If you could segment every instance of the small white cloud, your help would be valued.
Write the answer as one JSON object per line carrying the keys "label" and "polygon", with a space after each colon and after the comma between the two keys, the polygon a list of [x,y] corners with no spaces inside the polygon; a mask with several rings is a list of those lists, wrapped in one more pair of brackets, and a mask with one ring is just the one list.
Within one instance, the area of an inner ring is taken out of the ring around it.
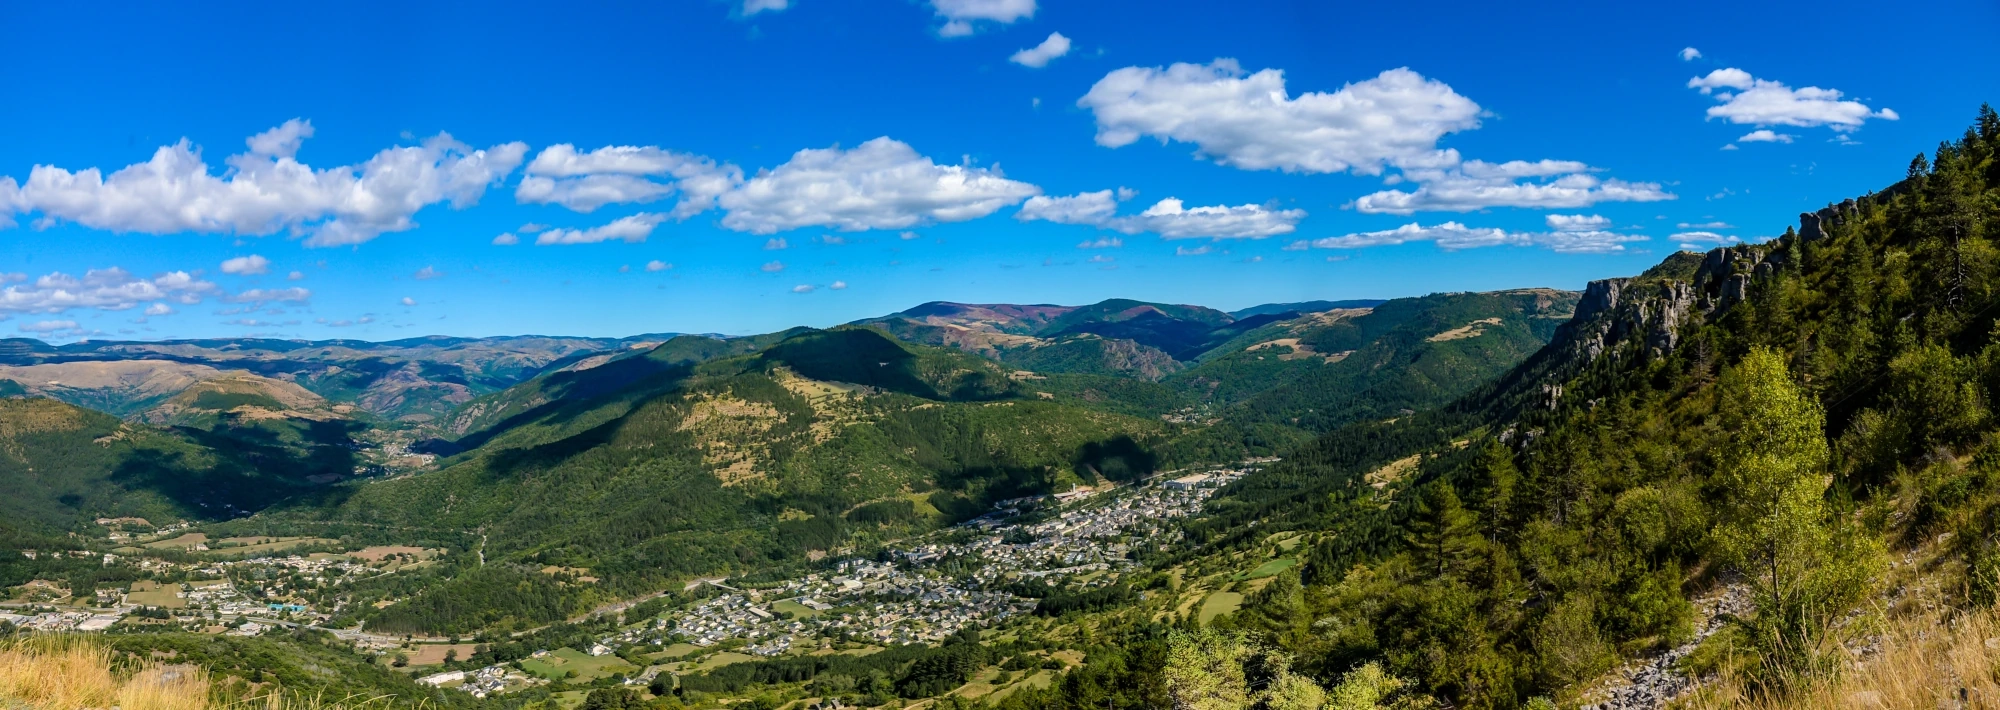
{"label": "small white cloud", "polygon": [[817,289],[814,285],[806,284],[800,284],[790,289],[794,293],[810,293]]}
{"label": "small white cloud", "polygon": [[1094,255],[1087,260],[1090,263],[1110,263],[1116,260],[1115,258],[1108,255],[1098,254],[1099,255]]}
{"label": "small white cloud", "polygon": [[845,282],[836,280],[827,287],[831,290],[845,290],[848,286]]}
{"label": "small white cloud", "polygon": [[1310,248],[1310,243],[1305,240],[1296,240],[1281,248],[1282,251],[1303,251]]}
{"label": "small white cloud", "polygon": [[306,277],[302,271],[290,271],[286,278],[291,281],[297,281],[302,280]]}
{"label": "small white cloud", "polygon": [[998,169],[959,165],[940,165],[901,142],[882,136],[850,149],[833,148],[800,150],[786,163],[760,173],[719,198],[718,203],[727,213],[721,224],[728,229],[757,234],[768,234],[803,227],[829,227],[845,231],[906,228],[932,222],[957,222],[979,218],[1040,193],[1035,185],[1009,179]]}
{"label": "small white cloud", "polygon": [[672,269],[674,265],[658,260],[653,260],[648,262],[645,266],[646,271],[651,272],[657,272]]}
{"label": "small white cloud", "polygon": [[0,288],[0,320],[10,313],[61,313],[74,308],[89,308],[108,311],[128,310],[144,302],[167,300],[188,305],[199,303],[206,297],[222,293],[216,284],[198,279],[184,271],[167,272],[150,279],[139,278],[118,267],[88,270],[81,278],[56,271],[31,281],[21,274],[0,274],[0,283],[24,282]]}
{"label": "small white cloud", "polygon": [[621,265],[618,269],[618,273],[628,273],[632,270],[629,264],[627,265]]}
{"label": "small white cloud", "polygon": [[741,16],[748,17],[764,12],[781,12],[787,10],[790,5],[790,0],[742,0],[739,11]]}
{"label": "small white cloud", "polygon": [[1686,47],[1677,54],[1684,61],[1690,61],[1703,57],[1702,53],[1697,49],[1693,47]]}
{"label": "small white cloud", "polygon": [[401,306],[412,307],[418,305],[418,303],[414,298],[406,296],[400,299]]}
{"label": "small white cloud", "polygon": [[1132,234],[1151,231],[1167,239],[1190,238],[1243,238],[1258,239],[1292,232],[1307,214],[1303,209],[1280,210],[1258,205],[1185,207],[1180,199],[1167,197],[1137,215],[1116,216],[1117,203],[1111,190],[1057,197],[1039,196],[1029,199],[1015,215],[1019,221],[1040,220],[1066,224],[1088,225]]}
{"label": "small white cloud", "polygon": [[1677,228],[1684,229],[1708,230],[1721,229],[1734,229],[1733,225],[1720,221],[1710,221],[1712,222],[1694,223],[1682,222],[1677,224]]}
{"label": "small white cloud", "polygon": [[581,230],[562,228],[546,231],[537,236],[536,245],[562,245],[596,243],[617,239],[630,243],[644,242],[659,224],[667,220],[667,215],[642,212],[615,220],[608,224]]}
{"label": "small white cloud", "polygon": [[1735,143],[1729,143],[1721,147],[1720,150],[1725,151],[1735,151],[1740,149]]}
{"label": "small white cloud", "polygon": [[516,191],[517,203],[555,203],[580,212],[590,212],[606,204],[653,202],[677,191],[682,195],[669,216],[682,220],[713,207],[718,196],[743,184],[743,171],[738,167],[702,156],[672,151],[653,146],[608,146],[583,153],[570,144],[559,144],[543,149],[529,165]]}
{"label": "small white cloud", "polygon": [[1795,139],[1795,135],[1777,133],[1768,129],[1758,129],[1737,139],[1738,143],[1772,142],[1777,143],[1791,143]]}
{"label": "small white cloud", "polygon": [[1247,74],[1234,59],[1219,59],[1207,65],[1175,64],[1169,67],[1129,67],[1113,71],[1097,82],[1077,103],[1096,117],[1098,145],[1118,149],[1147,136],[1196,145],[1197,156],[1245,170],[1281,170],[1286,172],[1379,174],[1385,167],[1431,165],[1457,160],[1455,151],[1438,151],[1437,142],[1446,134],[1478,128],[1483,109],[1447,85],[1402,67],[1330,92],[1309,92],[1291,97],[1282,71],[1273,68]]}
{"label": "small white cloud", "polygon": [[267,258],[253,254],[246,256],[233,258],[223,261],[220,266],[222,272],[227,274],[244,275],[259,275],[268,273],[269,262]]}
{"label": "small white cloud", "polygon": [[1078,244],[1076,248],[1083,249],[1121,248],[1123,245],[1122,239],[1115,237],[1102,237],[1094,240],[1087,240]]}
{"label": "small white cloud", "polygon": [[912,231],[904,231],[899,234],[899,238],[906,241],[919,239],[922,237],[919,233]]}
{"label": "small white cloud", "polygon": [[1032,17],[1037,9],[1037,0],[930,0],[936,16],[947,21],[937,32],[941,37],[958,37],[970,35],[975,31],[975,22],[992,22],[1004,25]]}
{"label": "small white cloud", "polygon": [[1180,247],[1176,247],[1175,256],[1192,256],[1210,254],[1213,250],[1211,245],[1205,244],[1196,248]]}
{"label": "small white cloud", "polygon": [[1511,232],[1497,228],[1471,228],[1456,222],[1447,222],[1428,228],[1414,222],[1391,230],[1357,233],[1314,240],[1311,245],[1318,248],[1353,249],[1428,241],[1447,251],[1496,246],[1540,246],[1562,253],[1603,253],[1623,251],[1626,243],[1647,240],[1646,236],[1625,234],[1587,227],[1571,230],[1558,229],[1550,232]]}
{"label": "small white cloud", "polygon": [[1679,247],[1684,250],[1703,250],[1719,245],[1741,243],[1741,238],[1708,231],[1693,231],[1673,234],[1669,238],[1679,243]]}
{"label": "small white cloud", "polygon": [[1420,211],[1444,211],[1467,212],[1494,207],[1517,207],[1537,209],[1577,209],[1605,202],[1651,202],[1677,199],[1657,183],[1635,183],[1616,179],[1604,180],[1591,174],[1595,169],[1578,161],[1541,160],[1494,163],[1471,159],[1448,169],[1405,169],[1402,176],[1420,185],[1415,191],[1386,190],[1362,196],[1348,205],[1361,212],[1405,215]]}
{"label": "small white cloud", "polygon": [[427,265],[416,272],[413,276],[416,280],[429,280],[438,278],[444,276],[443,272],[437,270],[432,266]]}
{"label": "small white cloud", "polygon": [[523,225],[514,231],[524,234],[535,234],[550,229],[549,225],[530,222]]}
{"label": "small white cloud", "polygon": [[1044,41],[1035,47],[1019,50],[1010,57],[1009,61],[1029,68],[1043,68],[1051,61],[1067,54],[1071,48],[1071,40],[1058,32],[1052,32]]}
{"label": "small white cloud", "polygon": [[1586,231],[1606,229],[1611,226],[1612,220],[1600,215],[1572,215],[1550,214],[1545,217],[1545,224],[1550,228],[1557,231]]}
{"label": "small white cloud", "polygon": [[847,244],[846,238],[840,236],[827,234],[823,234],[815,238],[821,244],[837,246]]}
{"label": "small white cloud", "polygon": [[490,241],[494,245],[516,245],[520,243],[520,239],[513,233],[504,233],[497,236]]}
{"label": "small white cloud", "polygon": [[1745,70],[1733,68],[1716,69],[1707,75],[1690,79],[1686,86],[1715,97],[1721,103],[1708,109],[1706,114],[1709,119],[1721,119],[1730,123],[1761,126],[1826,127],[1841,133],[1857,130],[1869,119],[1896,120],[1900,117],[1891,109],[1874,110],[1858,101],[1843,100],[1844,94],[1837,90],[1809,86],[1796,89],[1780,82],[1755,78]]}
{"label": "small white cloud", "polygon": [[162,316],[171,314],[176,311],[165,303],[156,302],[148,306],[143,312],[145,316]]}
{"label": "small white cloud", "polygon": [[770,238],[763,246],[763,250],[781,250],[789,248],[788,242],[782,238]]}
{"label": "small white cloud", "polygon": [[762,272],[773,273],[782,271],[787,267],[780,261],[772,261],[764,264],[759,268]]}

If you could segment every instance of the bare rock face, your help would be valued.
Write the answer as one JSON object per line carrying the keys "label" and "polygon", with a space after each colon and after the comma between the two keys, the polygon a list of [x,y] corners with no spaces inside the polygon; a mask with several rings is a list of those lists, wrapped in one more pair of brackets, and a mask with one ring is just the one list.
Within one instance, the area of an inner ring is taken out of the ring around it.
{"label": "bare rock face", "polygon": [[1722,305],[1728,305],[1743,301],[1747,298],[1748,287],[1750,282],[1750,276],[1746,274],[1733,274],[1725,279],[1722,285],[1721,296]]}
{"label": "bare rock face", "polygon": [[1799,236],[1802,241],[1809,242],[1817,240],[1825,236],[1825,232],[1822,229],[1822,217],[1815,213],[1800,213],[1800,227]]}
{"label": "bare rock face", "polygon": [[1584,293],[1577,306],[1574,317],[1576,321],[1588,321],[1600,314],[1610,312],[1618,306],[1621,295],[1629,279],[1617,278],[1589,282]]}
{"label": "bare rock face", "polygon": [[1678,345],[1678,330],[1696,305],[1696,291],[1692,285],[1678,281],[1666,285],[1663,297],[1642,303],[1637,310],[1637,317],[1648,348],[1656,356],[1671,354]]}

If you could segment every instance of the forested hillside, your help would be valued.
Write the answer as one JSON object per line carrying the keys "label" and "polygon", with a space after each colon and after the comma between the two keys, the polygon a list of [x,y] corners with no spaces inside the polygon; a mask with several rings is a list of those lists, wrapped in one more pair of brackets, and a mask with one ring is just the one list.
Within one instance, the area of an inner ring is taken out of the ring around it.
{"label": "forested hillside", "polygon": [[[1450,406],[1391,424],[1366,423],[1335,430],[1266,475],[1246,480],[1193,531],[1221,549],[1248,544],[1275,529],[1324,531],[1301,575],[1266,589],[1221,628],[1245,631],[1324,683],[1369,660],[1457,707],[1518,707],[1537,695],[1581,703],[1595,680],[1627,657],[1680,648],[1686,673],[1727,672],[1744,692],[1781,698],[1827,681],[1886,619],[1992,605],[2000,479],[1990,403],[2000,394],[1999,304],[1991,226],[2000,215],[2000,119],[1988,108],[1966,135],[1912,161],[1906,178],[1885,190],[1806,214],[1778,240],[1673,257],[1643,277],[1595,282],[1555,341],[1526,364]],[[1731,621],[1711,627],[1696,601],[1733,593],[1748,600]]]}

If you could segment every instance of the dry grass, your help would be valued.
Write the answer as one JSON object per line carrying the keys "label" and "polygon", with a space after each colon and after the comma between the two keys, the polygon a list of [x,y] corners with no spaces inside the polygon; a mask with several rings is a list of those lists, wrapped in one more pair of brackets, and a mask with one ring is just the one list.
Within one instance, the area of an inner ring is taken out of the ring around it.
{"label": "dry grass", "polygon": [[1714,681],[1678,705],[1688,710],[1708,710],[1712,708],[1750,708],[1756,710],[1796,710],[1851,707],[1860,710],[1935,710],[1939,708],[2000,709],[2000,613],[1988,610],[1943,617],[1935,615],[1913,615],[1890,620],[1882,630],[1877,650],[1849,666],[1843,673],[1814,687],[1775,697],[1757,697],[1746,684],[1729,677]]}
{"label": "dry grass", "polygon": [[43,637],[24,641],[0,650],[0,700],[34,709],[60,710],[119,707],[125,710],[205,710],[210,707],[210,684],[206,674],[193,668],[150,666],[128,673],[117,673],[111,651],[74,637]]}
{"label": "dry grass", "polygon": [[219,698],[207,672],[189,665],[122,664],[111,650],[87,638],[74,636],[38,636],[15,641],[0,647],[0,706],[12,710],[277,710],[362,710],[373,707],[387,707],[389,698],[348,698],[335,700],[319,697],[298,697],[271,689],[247,699],[228,701]]}

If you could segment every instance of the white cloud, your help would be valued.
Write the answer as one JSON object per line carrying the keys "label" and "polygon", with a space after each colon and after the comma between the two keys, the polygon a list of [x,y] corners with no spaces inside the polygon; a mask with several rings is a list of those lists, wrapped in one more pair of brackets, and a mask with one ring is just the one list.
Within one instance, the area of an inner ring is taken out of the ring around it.
{"label": "white cloud", "polygon": [[1035,47],[1019,50],[1010,57],[1009,61],[1029,68],[1043,68],[1051,61],[1066,55],[1071,49],[1071,40],[1058,32],[1052,32],[1044,41]]}
{"label": "white cloud", "polygon": [[1179,63],[1167,68],[1129,67],[1113,71],[1097,82],[1077,104],[1094,112],[1098,129],[1096,143],[1115,149],[1147,137],[1196,144],[1199,156],[1241,169],[1313,173],[1352,172],[1373,175],[1390,166],[1417,166],[1456,163],[1456,154],[1435,147],[1442,135],[1479,127],[1480,107],[1444,84],[1403,68],[1388,70],[1371,79],[1346,85],[1334,93],[1310,92],[1290,98],[1282,71],[1271,68],[1247,75],[1233,59],[1219,59],[1208,65]]}
{"label": "white cloud", "polygon": [[881,136],[849,150],[837,148],[798,150],[787,163],[762,172],[718,199],[725,212],[723,227],[762,235],[807,226],[831,227],[847,231],[904,228],[930,222],[957,222],[983,217],[1041,192],[1035,185],[1007,179],[999,169],[937,164],[902,142]]}
{"label": "white cloud", "polygon": [[817,289],[815,286],[808,284],[801,284],[790,289],[794,293],[809,293]]}
{"label": "white cloud", "polygon": [[1108,263],[1115,262],[1117,258],[1102,254],[1098,254],[1090,257],[1087,261],[1090,263]]}
{"label": "white cloud", "polygon": [[268,273],[269,260],[259,255],[251,255],[227,259],[221,263],[220,268],[223,273],[239,275],[259,275]]}
{"label": "white cloud", "polygon": [[899,238],[904,241],[920,239],[922,235],[913,231],[904,231],[899,234]]}
{"label": "white cloud", "polygon": [[832,282],[828,287],[831,290],[844,290],[849,286],[843,281],[837,281]]}
{"label": "white cloud", "polygon": [[1756,78],[1742,69],[1724,68],[1689,80],[1686,86],[1715,97],[1721,104],[1707,109],[1709,119],[1722,119],[1731,123],[1761,126],[1828,127],[1843,133],[1858,129],[1869,119],[1897,120],[1899,116],[1891,109],[1874,110],[1855,100],[1842,100],[1843,92],[1815,87],[1792,88],[1780,82]]}
{"label": "white cloud", "polygon": [[1119,248],[1123,246],[1122,240],[1116,237],[1103,237],[1093,240],[1087,240],[1078,244],[1076,248],[1083,249]]}
{"label": "white cloud", "polygon": [[1258,239],[1292,232],[1306,215],[1305,210],[1274,210],[1260,205],[1216,206],[1185,208],[1180,200],[1170,197],[1160,201],[1136,217],[1124,218],[1124,229],[1155,232],[1168,239],[1204,237]]}
{"label": "white cloud", "polygon": [[764,264],[760,267],[761,271],[772,273],[783,271],[786,267],[781,261],[772,261]]}
{"label": "white cloud", "polygon": [[659,224],[665,221],[667,215],[656,213],[639,213],[615,220],[611,223],[581,230],[565,228],[552,229],[538,234],[535,244],[540,245],[561,245],[598,243],[616,239],[631,243],[644,242]]}
{"label": "white cloud", "polygon": [[416,280],[429,280],[439,278],[444,276],[444,272],[438,271],[432,266],[427,265],[416,272],[413,276]]}
{"label": "white cloud", "polygon": [[740,7],[740,14],[745,18],[764,11],[779,12],[789,9],[790,0],[742,0]]}
{"label": "white cloud", "polygon": [[1108,225],[1114,217],[1118,203],[1110,189],[1067,196],[1054,196],[1038,195],[1027,200],[1015,214],[1016,219],[1024,221],[1039,220],[1065,224]]}
{"label": "white cloud", "polygon": [[1701,223],[1692,223],[1682,222],[1677,224],[1677,228],[1686,229],[1708,230],[1717,229],[1732,229],[1734,226],[1725,222],[1719,221],[1713,221]]}
{"label": "white cloud", "polygon": [[13,215],[18,212],[26,212],[28,208],[25,198],[21,195],[18,183],[10,176],[0,176],[0,230],[9,229],[17,225]]}
{"label": "white cloud", "polygon": [[1516,207],[1546,209],[1576,209],[1604,202],[1647,202],[1676,199],[1657,183],[1635,183],[1616,179],[1604,180],[1588,173],[1595,169],[1574,161],[1543,160],[1536,162],[1514,161],[1496,164],[1473,160],[1448,169],[1407,169],[1401,177],[1420,184],[1415,191],[1384,190],[1357,198],[1350,206],[1364,213],[1410,214],[1419,211],[1450,211],[1465,212],[1495,207]]}
{"label": "white cloud", "polygon": [[974,22],[989,21],[1004,25],[1032,17],[1037,9],[1037,0],[930,0],[936,16],[947,21],[938,31],[940,36],[955,37],[970,35],[974,32]]}
{"label": "white cloud", "polygon": [[96,167],[73,172],[56,166],[36,165],[13,198],[5,197],[5,184],[0,184],[0,198],[15,201],[14,212],[40,212],[46,219],[68,221],[108,231],[168,234],[187,232],[265,235],[287,230],[306,235],[307,246],[347,245],[368,241],[382,234],[415,228],[414,215],[426,206],[446,202],[459,209],[476,204],[488,186],[502,179],[521,163],[527,147],[515,141],[478,151],[441,133],[417,146],[392,147],[359,164],[317,170],[293,157],[304,138],[312,135],[311,124],[297,119],[247,140],[250,151],[225,158],[226,171],[216,175],[188,139],[158,149],[148,162],[127,166],[106,176]]}
{"label": "white cloud", "polygon": [[1031,198],[1014,216],[1021,221],[1037,220],[1093,226],[1130,234],[1154,232],[1168,239],[1208,237],[1219,238],[1262,238],[1292,232],[1306,215],[1304,209],[1280,210],[1258,205],[1186,207],[1181,200],[1171,197],[1161,200],[1140,214],[1116,217],[1116,200],[1111,190],[1065,196]]}
{"label": "white cloud", "polygon": [[1211,245],[1205,244],[1194,248],[1183,247],[1176,247],[1175,256],[1188,256],[1203,255],[1211,253],[1213,249]]}
{"label": "white cloud", "polygon": [[[0,291],[0,314],[17,313],[59,313],[75,308],[91,308],[111,311],[131,309],[146,301],[171,301],[187,304],[199,303],[204,297],[219,294],[220,290],[214,283],[200,280],[183,271],[167,272],[150,279],[138,278],[117,267],[88,270],[81,278],[56,271],[29,282],[10,285]],[[2,282],[25,281],[8,275]]]}
{"label": "white cloud", "polygon": [[47,334],[65,331],[72,331],[80,329],[78,323],[72,320],[46,320],[32,323],[23,323],[17,327],[20,332]]}
{"label": "white cloud", "polygon": [[772,238],[767,240],[763,247],[764,250],[783,250],[788,248],[788,242],[782,238]]}
{"label": "white cloud", "polygon": [[1684,250],[1704,250],[1713,246],[1742,242],[1740,238],[1707,231],[1693,231],[1673,234],[1669,238],[1679,243],[1679,247]]}
{"label": "white cloud", "polygon": [[1678,56],[1684,61],[1690,61],[1703,57],[1702,53],[1697,49],[1690,46],[1679,51]]}
{"label": "white cloud", "polygon": [[413,307],[419,304],[414,298],[406,296],[400,299],[400,304],[407,307]]}
{"label": "white cloud", "polygon": [[1622,234],[1593,228],[1589,224],[1575,223],[1576,229],[1558,229],[1548,232],[1512,232],[1497,228],[1471,228],[1456,222],[1447,222],[1428,227],[1414,222],[1392,230],[1356,233],[1314,240],[1311,245],[1318,248],[1351,249],[1429,241],[1448,251],[1497,246],[1539,246],[1563,253],[1602,253],[1624,251],[1624,243],[1648,240],[1646,236]]}
{"label": "white cloud", "polygon": [[512,233],[503,233],[493,238],[490,242],[494,245],[516,245],[520,243],[519,237]]}
{"label": "white cloud", "polygon": [[146,316],[162,316],[171,314],[176,311],[166,304],[161,302],[157,302],[148,306],[142,313]]}
{"label": "white cloud", "polygon": [[524,234],[535,234],[550,229],[550,225],[530,222],[523,225],[514,231]]}
{"label": "white cloud", "polygon": [[1281,248],[1282,251],[1303,251],[1310,248],[1310,243],[1306,240],[1296,240]]}
{"label": "white cloud", "polygon": [[[607,204],[653,202],[679,190],[681,197],[670,214],[674,219],[684,219],[714,207],[716,198],[743,183],[742,169],[701,156],[676,152],[652,146],[609,146],[581,153],[572,144],[559,144],[543,149],[528,166],[515,194],[520,203],[557,204],[585,214]],[[665,183],[650,178],[667,178]]]}
{"label": "white cloud", "polygon": [[294,281],[304,280],[305,275],[302,271],[293,270],[287,276],[287,280]]}
{"label": "white cloud", "polygon": [[1559,231],[1589,231],[1606,229],[1611,226],[1611,219],[1598,215],[1572,215],[1550,214],[1545,217],[1545,223],[1549,228]]}
{"label": "white cloud", "polygon": [[303,303],[310,299],[311,293],[308,289],[296,287],[279,289],[250,289],[237,294],[222,297],[223,301],[233,303],[247,303],[259,306],[272,302]]}
{"label": "white cloud", "polygon": [[645,266],[645,270],[649,272],[657,272],[672,269],[674,265],[658,260],[651,260]]}
{"label": "white cloud", "polygon": [[1790,143],[1795,139],[1795,135],[1777,133],[1768,129],[1759,129],[1740,137],[1737,142],[1742,143],[1763,142]]}

